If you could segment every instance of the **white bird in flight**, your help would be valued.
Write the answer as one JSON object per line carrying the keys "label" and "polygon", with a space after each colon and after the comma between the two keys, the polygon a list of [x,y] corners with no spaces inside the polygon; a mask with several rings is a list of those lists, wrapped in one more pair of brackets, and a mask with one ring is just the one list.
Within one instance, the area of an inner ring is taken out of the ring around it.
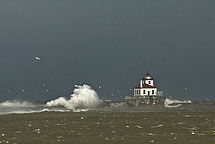
{"label": "white bird in flight", "polygon": [[39,57],[35,57],[36,60],[41,61],[41,58]]}

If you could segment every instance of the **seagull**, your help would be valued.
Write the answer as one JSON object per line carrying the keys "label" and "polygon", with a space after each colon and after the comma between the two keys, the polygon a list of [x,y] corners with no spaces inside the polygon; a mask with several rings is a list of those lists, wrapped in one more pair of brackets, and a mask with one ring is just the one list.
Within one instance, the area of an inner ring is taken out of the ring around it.
{"label": "seagull", "polygon": [[186,90],[187,90],[186,86],[185,89]]}
{"label": "seagull", "polygon": [[39,57],[35,57],[36,60],[41,61],[41,58]]}
{"label": "seagull", "polygon": [[101,87],[102,86],[97,87],[100,89]]}

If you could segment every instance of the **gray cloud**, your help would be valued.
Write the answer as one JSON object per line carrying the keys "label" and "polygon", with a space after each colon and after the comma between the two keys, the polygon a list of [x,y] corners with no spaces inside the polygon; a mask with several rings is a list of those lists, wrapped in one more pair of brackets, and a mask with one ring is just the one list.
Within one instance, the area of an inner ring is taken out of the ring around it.
{"label": "gray cloud", "polygon": [[[48,100],[71,93],[74,84],[81,83],[86,83],[92,85],[99,93],[102,98],[107,99],[123,99],[118,96],[132,95],[129,89],[138,85],[139,79],[143,77],[146,72],[150,72],[154,76],[157,85],[160,89],[164,90],[167,95],[171,95],[176,98],[189,99],[203,99],[208,98],[214,100],[212,87],[215,79],[214,76],[215,69],[214,64],[215,14],[215,1],[187,0],[140,1],[120,0],[116,1],[112,0],[107,1],[103,0],[83,1],[75,0],[71,1],[43,0],[38,1],[28,0],[22,0],[18,1],[0,1],[0,63],[1,67],[0,90],[1,100],[13,99]],[[44,60],[40,62],[34,60],[34,56],[39,56]],[[24,93],[20,89],[27,89]],[[41,86],[46,82],[46,87]],[[97,89],[100,84],[102,89]],[[187,92],[183,89],[187,87]],[[9,94],[7,89],[11,89]],[[49,92],[44,91],[49,88]],[[120,89],[120,93],[116,92]],[[113,92],[114,96],[110,96]]]}

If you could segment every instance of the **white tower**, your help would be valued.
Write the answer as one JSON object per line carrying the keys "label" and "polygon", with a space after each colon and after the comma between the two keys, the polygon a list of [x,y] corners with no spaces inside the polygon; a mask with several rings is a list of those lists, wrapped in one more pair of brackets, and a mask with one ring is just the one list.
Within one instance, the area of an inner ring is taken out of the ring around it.
{"label": "white tower", "polygon": [[144,78],[143,77],[144,83],[149,85],[154,86],[153,79],[149,73],[148,72]]}

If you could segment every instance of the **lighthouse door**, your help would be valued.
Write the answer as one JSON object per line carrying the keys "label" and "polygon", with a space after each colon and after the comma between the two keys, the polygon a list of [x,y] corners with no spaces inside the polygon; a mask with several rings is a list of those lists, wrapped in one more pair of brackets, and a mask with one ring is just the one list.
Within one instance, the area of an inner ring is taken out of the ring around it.
{"label": "lighthouse door", "polygon": [[150,91],[148,91],[148,95],[150,95]]}

